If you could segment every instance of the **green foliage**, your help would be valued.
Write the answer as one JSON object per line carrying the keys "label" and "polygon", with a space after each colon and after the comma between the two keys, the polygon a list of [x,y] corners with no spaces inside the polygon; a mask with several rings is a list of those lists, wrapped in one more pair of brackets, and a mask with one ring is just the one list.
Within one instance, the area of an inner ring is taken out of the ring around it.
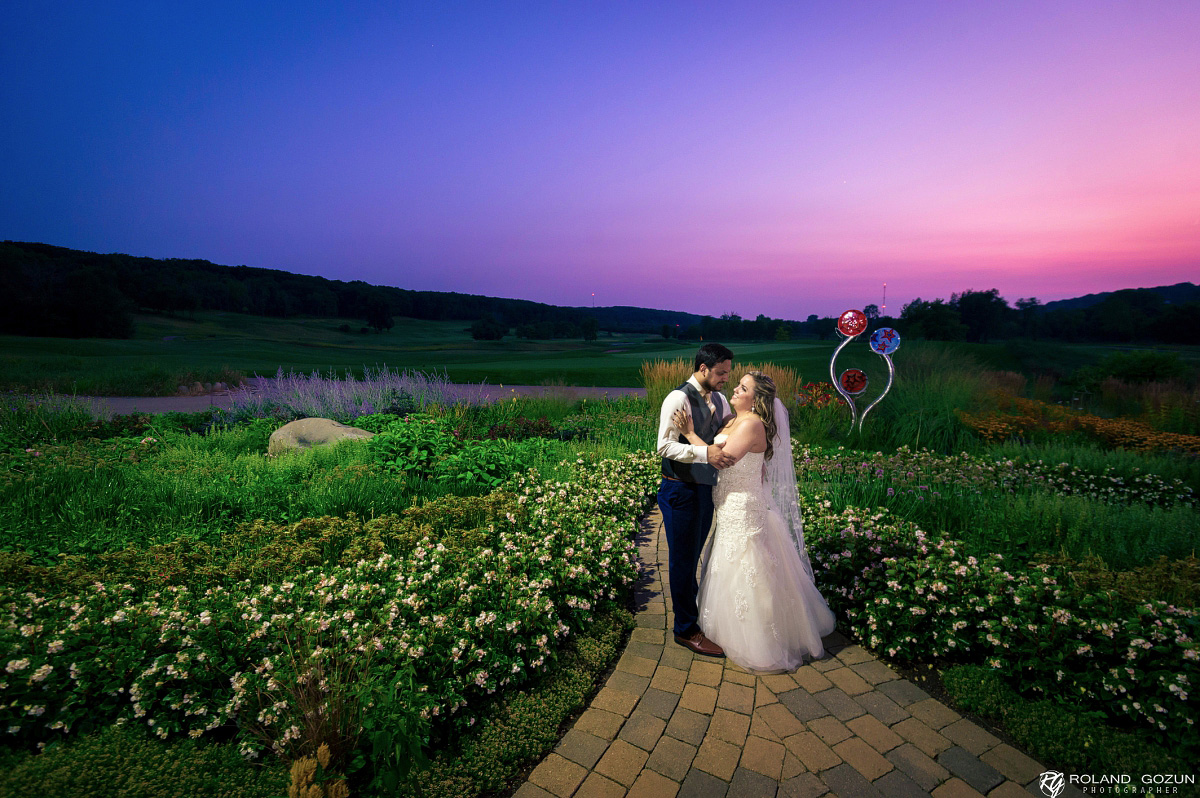
{"label": "green foliage", "polygon": [[1103,380],[1110,377],[1132,384],[1155,382],[1182,381],[1188,378],[1191,370],[1181,361],[1178,352],[1140,351],[1136,352],[1112,352],[1097,364],[1081,369],[1072,376],[1071,382],[1078,387],[1084,387],[1095,392]]}
{"label": "green foliage", "polygon": [[1130,568],[1128,564],[1118,571],[1098,557],[1088,557],[1078,561],[1063,557],[1046,557],[1047,564],[1062,566],[1068,570],[1071,580],[1080,590],[1088,592],[1103,592],[1112,591],[1131,602],[1163,601],[1181,607],[1200,608],[1200,560],[1192,555],[1176,561],[1162,556],[1146,565]]}
{"label": "green foliage", "polygon": [[471,325],[470,330],[472,338],[476,340],[500,340],[507,334],[509,330],[508,326],[499,322],[492,318],[486,318],[474,321]]}
{"label": "green foliage", "polygon": [[59,395],[44,395],[26,396],[9,393],[0,396],[0,451],[18,451],[44,444],[68,440],[78,436],[78,430],[92,422],[93,416],[90,406],[82,400]]}
{"label": "green foliage", "polygon": [[348,770],[352,775],[355,771],[354,764],[370,770],[371,779],[368,787],[387,795],[395,794],[402,785],[412,784],[429,763],[424,751],[429,742],[429,707],[412,700],[422,695],[416,680],[415,668],[410,661],[398,674],[384,674],[385,678],[377,678],[358,685],[357,694],[347,704],[368,708],[361,719],[359,736],[365,739],[366,747],[356,752],[357,760]]}
{"label": "green foliage", "polygon": [[97,795],[119,795],[131,798],[177,798],[181,796],[210,796],[214,798],[276,798],[285,792],[288,781],[287,773],[278,763],[265,767],[247,763],[234,744],[213,742],[201,743],[187,739],[164,742],[135,727],[110,727],[47,747],[43,753],[11,751],[0,762],[0,795],[46,798],[74,798]]}
{"label": "green foliage", "polygon": [[466,735],[454,749],[439,753],[426,771],[420,775],[420,794],[429,798],[468,798],[503,790],[522,769],[548,751],[557,741],[562,724],[571,714],[584,706],[596,680],[619,654],[626,635],[634,625],[632,616],[626,610],[614,609],[599,616],[589,630],[569,643],[560,656],[557,668],[532,689],[514,694],[482,719],[477,729]]}
{"label": "green foliage", "polygon": [[926,450],[912,451],[904,446],[889,455],[812,447],[797,448],[801,487],[811,495],[818,492],[838,512],[851,506],[885,507],[897,517],[966,541],[972,548],[1023,560],[1059,555],[1081,559],[1094,555],[1115,566],[1141,565],[1161,556],[1179,558],[1189,555],[1198,543],[1193,522],[1196,500],[1193,490],[1176,479],[1168,480],[1137,470],[1125,475],[1109,464],[1098,474],[1064,463],[1052,464],[1039,459],[998,460],[966,454],[943,456]]}
{"label": "green foliage", "polygon": [[1069,704],[1047,699],[1032,701],[1023,698],[1011,688],[997,671],[977,666],[954,666],[941,673],[943,685],[958,707],[1001,724],[1019,746],[1036,758],[1067,771],[1091,773],[1186,773],[1191,771],[1191,761],[1160,746],[1146,741],[1143,736],[1112,728],[1099,715]]}
{"label": "green foliage", "polygon": [[[371,418],[369,423],[383,430],[366,444],[375,462],[385,470],[415,479],[431,479],[439,482],[480,489],[491,489],[499,486],[516,472],[539,462],[546,454],[546,443],[543,439],[534,437],[515,443],[503,439],[461,440],[445,420],[422,414],[414,414],[383,424]],[[522,428],[519,424],[509,422],[506,427]]]}
{"label": "green foliage", "polygon": [[493,537],[480,530],[520,510],[514,495],[495,492],[479,497],[445,496],[415,504],[400,514],[387,514],[365,520],[351,514],[346,517],[313,517],[290,523],[257,520],[237,525],[210,543],[185,537],[154,545],[131,547],[89,555],[65,554],[53,565],[37,564],[28,552],[0,552],[0,585],[19,589],[24,586],[55,594],[81,590],[96,583],[124,583],[142,593],[174,585],[197,589],[240,582],[278,580],[311,567],[334,563],[344,565],[410,551],[424,537],[458,552],[496,543]]}
{"label": "green foliage", "polygon": [[867,645],[905,662],[946,660],[988,665],[1006,674],[1019,692],[1068,697],[1114,721],[1136,727],[1163,745],[1176,746],[1194,755],[1200,748],[1200,731],[1192,726],[1187,696],[1200,677],[1200,657],[1193,637],[1194,613],[1157,600],[1131,601],[1114,592],[1081,590],[1062,568],[1009,563],[1000,555],[973,553],[960,542],[923,532],[913,525],[892,523],[886,511],[870,512],[852,508],[835,515],[821,504],[805,506],[807,540],[822,591],[853,633]]}
{"label": "green foliage", "polygon": [[469,485],[433,483],[416,477],[389,474],[374,466],[366,446],[313,447],[284,458],[268,458],[260,452],[244,453],[247,448],[256,448],[269,427],[253,424],[202,436],[183,436],[170,446],[158,440],[121,440],[100,444],[81,442],[42,448],[37,455],[21,452],[0,460],[8,469],[0,472],[0,521],[10,533],[3,548],[27,550],[41,565],[63,554],[93,554],[184,539],[213,541],[236,524],[261,519],[279,523],[320,516],[373,516],[402,511],[416,498],[479,491]]}
{"label": "green foliage", "polygon": [[[372,747],[412,749],[412,734],[374,734],[406,713],[440,718],[437,733],[447,739],[473,723],[509,685],[519,686],[547,670],[558,655],[556,641],[593,624],[596,612],[623,602],[637,571],[631,532],[657,482],[654,458],[645,454],[581,468],[568,483],[547,483],[531,472],[514,483],[517,499],[499,494],[486,500],[446,499],[414,508],[407,525],[394,521],[389,529],[397,555],[384,553],[343,566],[328,563],[224,585],[147,587],[99,582],[55,595],[30,591],[28,582],[0,590],[0,601],[26,623],[0,630],[0,644],[10,656],[4,691],[13,701],[0,708],[0,721],[22,745],[119,721],[144,723],[163,738],[185,733],[198,738],[237,721],[277,753],[296,757],[306,744],[343,740],[342,750],[350,748],[348,731],[369,725],[351,710],[373,703],[349,699],[350,687],[372,684],[382,716],[370,724]],[[286,531],[327,558],[350,549],[333,535],[304,539],[295,527]],[[329,701],[341,706],[343,722],[315,723],[313,709]],[[415,668],[417,690],[403,690],[394,680],[408,662]],[[374,774],[385,781],[402,769],[399,754]],[[488,521],[472,535],[462,532],[474,518]],[[257,749],[253,737],[242,741],[247,754]],[[383,698],[392,685],[398,690],[396,701]]]}
{"label": "green foliage", "polygon": [[387,424],[380,433],[368,441],[367,446],[375,462],[385,469],[393,473],[423,477],[432,475],[441,461],[459,448],[460,444],[447,424],[443,421],[426,414],[412,414]]}
{"label": "green foliage", "polygon": [[434,473],[435,478],[440,481],[491,489],[499,486],[520,470],[538,459],[545,450],[545,443],[542,439],[535,438],[519,443],[510,443],[504,440],[467,441],[458,449],[438,463]]}

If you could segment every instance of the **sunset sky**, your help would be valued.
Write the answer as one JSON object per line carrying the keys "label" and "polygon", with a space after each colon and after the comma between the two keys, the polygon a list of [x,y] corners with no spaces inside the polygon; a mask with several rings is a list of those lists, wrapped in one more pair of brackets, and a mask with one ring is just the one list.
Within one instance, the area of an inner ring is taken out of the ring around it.
{"label": "sunset sky", "polygon": [[939,2],[506,2],[70,3],[9,0],[0,7],[0,238],[135,255],[196,258],[409,288],[516,297],[564,305],[620,305],[798,319],[881,302],[884,281],[889,312],[912,300],[996,287],[1011,302],[1028,295],[1047,301],[1094,292],[1200,280],[1200,7],[1196,0]]}

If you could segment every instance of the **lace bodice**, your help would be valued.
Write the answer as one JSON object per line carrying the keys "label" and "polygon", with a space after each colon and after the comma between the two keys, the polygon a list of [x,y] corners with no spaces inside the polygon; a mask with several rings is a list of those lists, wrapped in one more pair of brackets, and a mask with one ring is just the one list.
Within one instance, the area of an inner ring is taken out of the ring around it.
{"label": "lace bodice", "polygon": [[[736,464],[718,472],[718,490],[722,493],[762,493],[763,489],[762,476],[762,467],[764,463],[765,453],[747,452]],[[722,443],[728,439],[728,435],[722,433],[715,436],[714,443]]]}

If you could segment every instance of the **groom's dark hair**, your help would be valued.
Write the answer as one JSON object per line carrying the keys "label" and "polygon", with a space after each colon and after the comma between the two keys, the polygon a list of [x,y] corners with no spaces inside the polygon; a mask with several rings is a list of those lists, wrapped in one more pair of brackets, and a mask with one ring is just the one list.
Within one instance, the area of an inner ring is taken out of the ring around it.
{"label": "groom's dark hair", "polygon": [[733,360],[733,355],[732,351],[723,345],[718,343],[705,343],[698,351],[694,359],[694,372],[698,371],[702,365],[711,369],[718,363],[725,360]]}

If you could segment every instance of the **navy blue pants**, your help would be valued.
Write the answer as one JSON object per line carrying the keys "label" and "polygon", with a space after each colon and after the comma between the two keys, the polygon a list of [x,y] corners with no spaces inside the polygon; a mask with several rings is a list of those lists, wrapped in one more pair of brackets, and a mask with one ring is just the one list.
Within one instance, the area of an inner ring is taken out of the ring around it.
{"label": "navy blue pants", "polygon": [[713,514],[712,486],[663,478],[656,498],[663,517],[668,546],[668,575],[674,615],[673,634],[686,637],[699,631],[697,602],[698,584],[696,574],[700,556],[711,525]]}

